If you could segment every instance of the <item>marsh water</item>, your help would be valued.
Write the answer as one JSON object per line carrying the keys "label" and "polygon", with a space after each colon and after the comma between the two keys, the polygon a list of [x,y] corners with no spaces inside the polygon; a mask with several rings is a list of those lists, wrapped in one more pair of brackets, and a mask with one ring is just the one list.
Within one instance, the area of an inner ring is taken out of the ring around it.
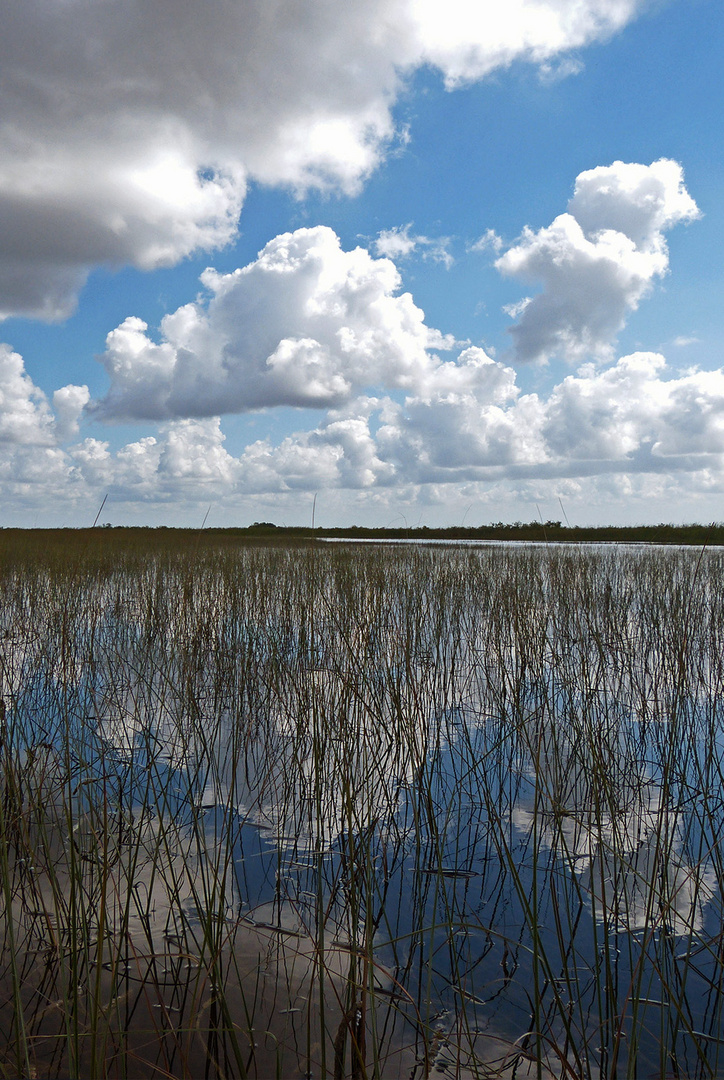
{"label": "marsh water", "polygon": [[723,775],[723,552],[680,549],[327,545],[219,547],[205,543],[189,551],[88,551],[5,560],[2,598],[2,721],[0,1075],[251,1077],[724,1076]]}

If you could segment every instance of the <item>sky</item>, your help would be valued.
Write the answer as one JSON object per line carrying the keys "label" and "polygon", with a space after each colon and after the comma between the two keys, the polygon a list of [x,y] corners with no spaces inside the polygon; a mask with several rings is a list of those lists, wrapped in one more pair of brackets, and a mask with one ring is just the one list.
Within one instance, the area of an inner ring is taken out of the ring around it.
{"label": "sky", "polygon": [[724,152],[724,16],[717,0],[308,0],[0,0],[0,525],[26,527],[111,525],[239,526],[268,521],[319,525],[437,526],[554,519],[581,525],[724,521]]}

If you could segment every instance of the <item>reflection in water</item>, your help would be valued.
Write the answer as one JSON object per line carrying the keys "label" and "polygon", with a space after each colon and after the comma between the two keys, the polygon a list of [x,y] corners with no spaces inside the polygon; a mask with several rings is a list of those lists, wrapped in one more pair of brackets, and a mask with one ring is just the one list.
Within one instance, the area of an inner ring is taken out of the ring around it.
{"label": "reflection in water", "polygon": [[[693,586],[683,555],[657,590],[632,555],[525,552],[388,552],[382,565],[372,551],[349,558],[342,549],[320,553],[260,552],[235,555],[226,566],[190,575],[146,568],[143,589],[126,573],[63,594],[56,619],[11,637],[2,670],[3,840],[7,850],[1,1020],[10,1046],[17,1002],[26,1010],[37,1075],[59,1075],[67,1012],[80,1033],[76,1073],[91,1072],[99,1012],[108,1018],[107,1047],[120,1073],[127,1048],[142,1075],[335,1075],[395,1077],[555,1074],[601,1076],[665,1072],[675,1058],[679,1075],[717,1076],[722,997],[721,892],[722,778],[722,678],[715,588],[703,589],[712,624],[686,655],[660,599],[677,579],[688,602]],[[23,990],[8,991],[20,962]]]}
{"label": "reflection in water", "polygon": [[[191,725],[129,709],[128,726],[98,717],[98,731],[105,749],[127,765],[152,769],[168,800],[175,791],[174,813],[161,824],[175,909],[156,895],[152,904],[168,935],[171,918],[180,915],[185,934],[193,936],[210,912],[226,926],[226,948],[249,949],[249,934],[262,935],[273,947],[274,965],[258,956],[266,978],[285,975],[289,1018],[309,1000],[308,987],[320,965],[331,982],[352,976],[365,985],[372,971],[371,997],[395,1003],[389,1037],[411,1039],[416,1021],[410,982],[429,971],[447,1038],[462,1006],[473,1045],[485,1032],[505,1030],[524,1002],[531,971],[525,936],[513,940],[508,926],[526,923],[516,911],[521,897],[565,872],[607,936],[643,931],[697,939],[705,932],[706,914],[717,893],[717,873],[707,857],[691,858],[692,824],[629,751],[620,727],[609,727],[605,747],[607,785],[602,793],[590,752],[565,722],[543,728],[536,722],[505,733],[479,698],[436,711],[432,695],[409,696],[406,726],[384,723],[367,701],[357,699],[337,672],[314,668],[301,694],[294,684],[243,737],[229,713]],[[573,930],[580,960],[589,951],[594,971],[596,934],[581,921]],[[562,946],[551,937],[544,946],[554,953]],[[153,871],[157,893],[165,873]],[[147,865],[160,865],[157,851]]]}
{"label": "reflection in water", "polygon": [[694,863],[687,862],[684,852],[685,837],[678,815],[671,805],[663,803],[661,790],[651,783],[646,783],[627,802],[612,812],[608,809],[597,812],[590,806],[590,791],[579,805],[571,798],[563,805],[556,805],[547,800],[540,800],[536,810],[517,804],[511,812],[511,822],[522,834],[528,835],[536,826],[541,847],[548,849],[575,872],[583,890],[590,895],[593,917],[612,931],[632,931],[661,927],[675,936],[702,931],[704,926],[704,908],[713,898],[717,882],[715,870],[709,859]]}
{"label": "reflection in water", "polygon": [[295,687],[267,713],[262,728],[241,740],[238,722],[228,714],[176,718],[168,707],[145,702],[141,693],[128,689],[121,705],[98,713],[96,730],[104,748],[129,765],[146,759],[158,770],[184,771],[190,797],[199,809],[226,808],[246,822],[266,829],[279,844],[299,850],[325,850],[348,830],[388,821],[396,815],[402,791],[408,787],[425,760],[432,702],[418,696],[414,703],[407,703],[405,727],[395,715],[383,716],[363,700],[350,699],[349,687],[336,671],[315,669],[305,681],[303,697]]}

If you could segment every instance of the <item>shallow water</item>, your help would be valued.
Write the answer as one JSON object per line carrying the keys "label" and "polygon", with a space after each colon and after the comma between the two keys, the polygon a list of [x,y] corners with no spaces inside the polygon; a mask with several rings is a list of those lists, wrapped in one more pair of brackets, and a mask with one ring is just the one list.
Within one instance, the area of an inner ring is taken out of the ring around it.
{"label": "shallow water", "polygon": [[210,565],[127,569],[63,586],[62,577],[44,581],[45,610],[9,582],[3,686],[5,889],[2,1026],[6,1068],[59,1076],[102,1068],[110,1075],[331,1076],[384,1076],[467,1075],[573,1071],[577,1076],[724,1075],[719,1046],[722,1009],[722,679],[720,559],[717,553],[517,550],[350,551],[336,546],[320,551],[247,552]]}

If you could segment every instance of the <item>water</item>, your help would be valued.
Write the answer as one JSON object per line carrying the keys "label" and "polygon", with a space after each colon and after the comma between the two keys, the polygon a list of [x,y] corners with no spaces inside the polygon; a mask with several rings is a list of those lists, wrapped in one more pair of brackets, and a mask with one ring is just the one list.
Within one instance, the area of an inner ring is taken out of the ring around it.
{"label": "water", "polygon": [[[4,751],[21,786],[27,836],[15,850],[42,849],[32,872],[11,853],[6,874],[28,957],[69,914],[57,900],[63,890],[88,903],[78,943],[55,946],[86,987],[102,971],[88,1002],[123,1000],[130,1031],[153,1035],[143,1075],[200,1061],[218,1075],[334,1075],[340,1035],[346,1035],[344,1074],[353,1074],[356,1014],[365,1015],[365,1056],[381,1076],[475,1075],[476,1061],[498,1071],[535,1069],[586,1076],[724,1076],[721,1054],[722,721],[719,556],[685,552],[442,551],[350,554],[332,547],[320,553],[250,554],[187,578],[172,566],[155,577],[154,602],[128,571],[87,582],[68,617],[68,594],[57,586],[67,619],[56,631],[22,627],[8,606]],[[24,1004],[48,1074],[65,1075],[67,1035],[53,1030],[30,997]],[[140,1018],[156,1005],[164,1017],[157,1031]],[[107,908],[99,931],[96,913],[99,899]]]}

